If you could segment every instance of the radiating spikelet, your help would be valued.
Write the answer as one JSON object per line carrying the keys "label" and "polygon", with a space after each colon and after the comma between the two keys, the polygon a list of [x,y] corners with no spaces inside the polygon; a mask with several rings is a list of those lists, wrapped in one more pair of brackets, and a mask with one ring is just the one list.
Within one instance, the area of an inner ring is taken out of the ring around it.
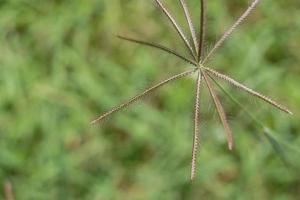
{"label": "radiating spikelet", "polygon": [[196,85],[196,94],[194,110],[194,134],[192,151],[192,155],[191,174],[191,180],[195,180],[194,179],[196,175],[196,168],[197,156],[198,148],[200,140],[199,132],[200,120],[200,94],[202,79],[202,75],[200,71],[198,71],[198,75]]}
{"label": "radiating spikelet", "polygon": [[195,66],[197,66],[197,64],[196,62],[185,57],[181,55],[175,51],[171,49],[166,47],[159,44],[151,43],[153,42],[148,42],[131,38],[125,37],[126,36],[117,35],[118,38],[128,41],[143,45],[155,48],[161,50],[170,54],[172,54],[184,61]]}
{"label": "radiating spikelet", "polygon": [[193,69],[192,69],[173,76],[153,86],[149,88],[143,92],[132,98],[128,101],[115,107],[109,111],[103,114],[96,119],[91,122],[91,124],[94,124],[102,120],[103,120],[112,114],[121,110],[136,102],[145,96],[146,96],[152,92],[156,89],[170,82],[183,77],[186,76],[187,76],[195,72],[197,70]]}
{"label": "radiating spikelet", "polygon": [[180,37],[183,41],[187,48],[188,48],[189,52],[194,59],[196,58],[196,55],[190,43],[186,37],[182,29],[179,24],[178,24],[174,18],[170,13],[166,7],[164,6],[160,0],[155,0],[156,2],[164,13],[168,18],[174,27],[175,29],[178,33]]}
{"label": "radiating spikelet", "polygon": [[253,90],[242,84],[227,76],[209,68],[206,68],[204,69],[213,75],[220,79],[222,79],[228,82],[234,86],[240,89],[245,91],[250,94],[259,98],[270,104],[279,109],[289,114],[293,114],[291,111],[284,106],[280,104],[268,97]]}
{"label": "radiating spikelet", "polygon": [[221,121],[225,130],[226,135],[227,137],[228,143],[228,147],[231,151],[233,148],[234,144],[233,139],[232,132],[228,123],[225,112],[222,105],[220,100],[215,92],[213,87],[205,72],[203,70],[202,72],[203,76],[208,88],[211,95],[215,104],[215,106],[217,110]]}
{"label": "radiating spikelet", "polygon": [[192,20],[188,7],[185,0],[180,0],[180,2],[183,8],[185,15],[185,17],[187,21],[190,31],[193,41],[194,47],[194,49],[196,53],[197,56],[198,52],[198,43],[196,34],[194,26]]}
{"label": "radiating spikelet", "polygon": [[229,37],[233,32],[246,18],[255,8],[259,2],[261,0],[254,0],[250,6],[247,9],[238,19],[223,35],[214,46],[203,61],[202,63],[204,64],[207,60],[208,61],[215,52],[216,50],[220,48],[223,44]]}
{"label": "radiating spikelet", "polygon": [[206,17],[206,11],[205,7],[206,5],[206,1],[204,0],[200,0],[201,7],[199,8],[201,9],[200,14],[200,31],[198,49],[198,62],[200,62],[203,57],[204,53],[204,49],[205,33]]}

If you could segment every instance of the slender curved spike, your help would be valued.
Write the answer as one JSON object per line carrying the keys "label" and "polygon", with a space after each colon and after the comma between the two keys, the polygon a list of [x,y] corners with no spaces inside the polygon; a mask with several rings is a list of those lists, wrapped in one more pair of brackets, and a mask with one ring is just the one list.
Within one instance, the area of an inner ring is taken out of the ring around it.
{"label": "slender curved spike", "polygon": [[96,119],[91,122],[91,124],[94,124],[102,120],[103,120],[112,114],[121,110],[125,108],[139,100],[145,96],[152,92],[156,89],[170,82],[178,79],[189,75],[195,72],[196,70],[197,69],[192,69],[178,74],[171,77],[149,88],[148,89],[132,98],[128,101],[115,107],[109,111],[103,114]]}
{"label": "slender curved spike", "polygon": [[205,6],[206,6],[205,0],[200,0],[201,7],[200,20],[200,34],[199,38],[198,53],[198,62],[202,59],[204,50],[205,33],[206,16],[206,10]]}
{"label": "slender curved spike", "polygon": [[212,85],[206,74],[206,72],[202,71],[202,73],[208,88],[210,93],[212,97],[216,107],[221,121],[225,130],[225,131],[227,138],[229,150],[232,150],[234,146],[234,143],[232,133],[226,118],[226,115],[222,105],[217,95],[216,94]]}
{"label": "slender curved spike", "polygon": [[226,40],[232,33],[245,19],[255,8],[259,2],[261,0],[254,0],[250,6],[248,8],[239,18],[223,35],[208,54],[202,63],[204,63],[211,58],[211,57],[215,52],[215,51],[221,47]]}
{"label": "slender curved spike", "polygon": [[196,95],[194,113],[194,135],[193,142],[192,155],[191,174],[191,180],[195,180],[194,179],[196,175],[197,154],[198,150],[199,141],[200,141],[199,135],[199,131],[200,113],[200,93],[202,80],[202,76],[200,71],[199,70],[198,75],[196,87]]}
{"label": "slender curved spike", "polygon": [[161,50],[170,54],[174,55],[182,60],[195,66],[198,65],[195,62],[189,59],[184,56],[181,55],[173,50],[159,44],[151,43],[153,42],[148,42],[140,40],[130,38],[118,35],[117,36],[118,38],[131,42],[147,46],[155,48]]}
{"label": "slender curved spike", "polygon": [[194,52],[192,47],[190,43],[183,32],[182,29],[176,21],[172,16],[165,6],[164,6],[160,0],[155,0],[157,4],[158,4],[160,8],[168,18],[171,22],[174,27],[178,33],[180,37],[181,38],[188,49],[192,57],[196,60],[195,52]]}
{"label": "slender curved spike", "polygon": [[247,92],[248,93],[259,98],[272,105],[280,110],[292,115],[293,113],[288,109],[284,106],[276,102],[270,98],[253,90],[242,84],[227,76],[209,68],[204,68],[205,70],[218,78],[226,81],[236,87]]}
{"label": "slender curved spike", "polygon": [[185,17],[187,21],[190,31],[193,41],[195,51],[198,56],[198,43],[195,30],[189,10],[185,0],[180,0],[180,2],[183,8],[185,15]]}

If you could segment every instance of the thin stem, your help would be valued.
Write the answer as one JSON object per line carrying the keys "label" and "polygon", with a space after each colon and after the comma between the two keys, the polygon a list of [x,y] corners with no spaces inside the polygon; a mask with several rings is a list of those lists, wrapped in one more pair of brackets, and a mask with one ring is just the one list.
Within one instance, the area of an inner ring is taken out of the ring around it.
{"label": "thin stem", "polygon": [[13,190],[12,185],[10,181],[6,181],[8,182],[5,182],[4,187],[4,194],[5,200],[14,200]]}
{"label": "thin stem", "polygon": [[190,43],[183,32],[182,29],[170,13],[167,9],[162,3],[160,0],[155,0],[156,2],[164,13],[168,18],[178,33],[180,37],[181,38],[188,49],[192,57],[196,60],[196,56]]}
{"label": "thin stem", "polygon": [[204,59],[202,63],[204,63],[210,59],[213,54],[214,54],[216,50],[220,48],[226,40],[232,33],[245,19],[255,8],[259,2],[261,0],[254,0],[250,6],[248,8],[238,19],[223,35],[208,54],[205,59]]}
{"label": "thin stem", "polygon": [[226,115],[222,105],[218,97],[215,92],[213,87],[208,78],[205,71],[202,71],[202,73],[208,88],[210,93],[212,97],[216,107],[221,121],[225,130],[225,131],[227,138],[229,150],[232,150],[234,145],[233,138],[231,130],[227,121]]}
{"label": "thin stem", "polygon": [[204,50],[205,33],[206,17],[206,4],[205,0],[200,0],[201,7],[200,20],[200,34],[199,38],[198,53],[198,61],[199,63],[201,59],[202,59]]}
{"label": "thin stem", "polygon": [[200,93],[202,80],[202,76],[200,71],[198,71],[198,75],[196,87],[196,97],[194,111],[194,135],[193,142],[192,155],[191,174],[191,180],[195,180],[194,179],[196,175],[197,154],[198,150],[199,141],[200,141],[199,135],[199,131],[200,113]]}
{"label": "thin stem", "polygon": [[189,10],[185,0],[180,0],[180,2],[183,8],[185,15],[185,17],[187,21],[190,31],[193,41],[194,47],[194,51],[195,49],[196,54],[198,54],[198,43],[195,30]]}
{"label": "thin stem", "polygon": [[145,96],[152,92],[156,89],[170,82],[178,79],[189,75],[195,72],[196,70],[197,69],[192,69],[173,76],[151,87],[139,94],[132,98],[128,101],[115,107],[109,111],[103,114],[91,122],[91,124],[94,124],[102,120],[103,120],[112,114],[121,110],[136,102]]}
{"label": "thin stem", "polygon": [[209,68],[204,68],[205,70],[218,78],[226,81],[236,87],[247,92],[248,93],[259,98],[272,105],[280,110],[292,115],[293,113],[288,109],[284,106],[280,104],[268,97],[253,90],[242,84],[227,76]]}
{"label": "thin stem", "polygon": [[174,55],[182,60],[195,66],[197,65],[194,61],[189,59],[184,56],[183,56],[171,49],[166,47],[159,44],[151,43],[153,42],[148,42],[131,38],[126,37],[118,35],[117,36],[118,38],[131,42],[147,46],[155,48],[161,50],[170,54]]}

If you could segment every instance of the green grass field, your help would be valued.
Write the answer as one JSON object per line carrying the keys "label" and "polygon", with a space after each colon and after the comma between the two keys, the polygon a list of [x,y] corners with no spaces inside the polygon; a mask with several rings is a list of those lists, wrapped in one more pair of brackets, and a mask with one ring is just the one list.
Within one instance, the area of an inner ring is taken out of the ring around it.
{"label": "green grass field", "polygon": [[[184,46],[166,19],[159,11],[153,1],[121,0],[60,1],[56,0],[41,1],[37,0],[1,0],[0,6],[0,199],[13,200],[5,196],[5,184],[11,183],[15,200],[71,200],[75,199],[98,200],[175,200],[184,199],[295,200],[300,198],[300,90],[300,0],[263,0],[258,7],[217,53],[208,66],[228,74],[236,79],[286,105],[294,112],[293,117],[281,112],[255,98],[222,83],[228,92],[249,110],[254,120],[219,90],[235,139],[236,147],[232,153],[227,148],[225,134],[207,89],[201,96],[201,145],[198,157],[197,179],[192,185],[189,180],[193,131],[193,109],[195,85],[195,76],[171,83],[133,106],[112,116],[103,123],[91,127],[89,122],[101,113],[133,96],[147,87],[173,74],[184,71],[189,65],[165,53],[117,39],[115,35],[120,34],[157,42],[184,52]],[[251,0],[208,1],[207,32],[207,50],[248,6]],[[184,23],[183,13],[177,1],[165,0],[180,22]],[[199,22],[199,0],[188,0],[195,22]]]}

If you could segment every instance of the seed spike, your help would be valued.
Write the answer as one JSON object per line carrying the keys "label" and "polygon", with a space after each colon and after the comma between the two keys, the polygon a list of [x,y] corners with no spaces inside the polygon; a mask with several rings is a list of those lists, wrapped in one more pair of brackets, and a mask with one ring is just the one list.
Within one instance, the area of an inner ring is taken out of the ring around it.
{"label": "seed spike", "polygon": [[195,66],[197,65],[194,61],[189,59],[173,50],[162,45],[153,43],[152,42],[148,42],[136,39],[125,37],[126,36],[117,35],[118,38],[121,39],[131,42],[136,43],[138,44],[147,46],[161,50],[170,54],[174,55],[184,61]]}
{"label": "seed spike", "polygon": [[200,142],[199,134],[200,128],[199,130],[200,116],[200,94],[202,79],[202,75],[200,71],[198,71],[198,75],[196,87],[196,95],[194,111],[194,134],[192,151],[192,155],[191,174],[191,180],[193,181],[196,175],[197,153],[198,151],[199,142]]}
{"label": "seed spike", "polygon": [[288,109],[284,106],[280,104],[268,97],[260,93],[253,90],[242,84],[231,78],[212,69],[208,68],[204,68],[207,72],[215,76],[220,79],[224,80],[241,90],[245,91],[251,95],[255,96],[268,103],[282,111],[292,115],[293,113]]}
{"label": "seed spike", "polygon": [[149,88],[148,89],[132,98],[128,101],[113,108],[109,111],[103,114],[96,119],[91,122],[90,124],[94,124],[101,121],[105,119],[112,114],[121,110],[127,107],[136,102],[145,96],[152,92],[156,89],[170,82],[178,79],[189,75],[195,72],[195,69],[193,69],[175,75],[153,86]]}
{"label": "seed spike", "polygon": [[200,0],[201,7],[200,20],[200,34],[199,38],[198,53],[198,61],[199,63],[202,58],[204,53],[204,49],[205,33],[206,17],[206,7],[205,9],[206,4],[205,0]]}
{"label": "seed spike", "polygon": [[185,0],[180,0],[180,2],[183,8],[186,20],[188,24],[190,31],[191,36],[192,36],[194,47],[194,49],[196,53],[197,56],[198,52],[198,43],[195,31],[194,25],[192,21],[192,20],[187,4]]}
{"label": "seed spike", "polygon": [[194,59],[196,59],[195,52],[194,52],[192,47],[190,43],[186,37],[180,26],[173,17],[168,10],[162,3],[160,0],[155,0],[157,4],[158,4],[160,8],[168,18],[169,19],[173,26],[176,30],[180,37],[183,41],[189,51],[189,52]]}
{"label": "seed spike", "polygon": [[204,63],[210,59],[213,54],[214,54],[216,50],[220,48],[226,40],[233,32],[245,19],[255,8],[260,1],[261,0],[254,0],[250,6],[247,9],[238,19],[223,35],[208,54],[202,63]]}
{"label": "seed spike", "polygon": [[227,136],[228,146],[229,150],[232,150],[234,146],[233,135],[232,137],[232,132],[229,125],[227,121],[226,115],[222,105],[217,95],[216,94],[212,85],[206,74],[206,72],[202,71],[204,79],[206,83],[210,93],[212,97],[219,115],[221,121],[225,130],[226,136]]}

